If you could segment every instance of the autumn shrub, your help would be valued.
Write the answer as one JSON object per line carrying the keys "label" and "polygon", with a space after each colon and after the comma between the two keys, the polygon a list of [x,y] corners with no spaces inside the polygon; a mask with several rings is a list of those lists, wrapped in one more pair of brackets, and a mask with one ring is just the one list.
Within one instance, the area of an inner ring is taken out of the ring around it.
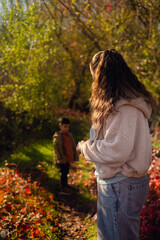
{"label": "autumn shrub", "polygon": [[20,172],[16,171],[16,170],[6,167],[0,169],[0,227],[0,234],[6,234],[8,239],[16,240],[25,239],[58,239],[59,231],[58,214],[57,216],[56,206],[57,204],[54,200],[54,196],[50,193],[44,188],[39,185],[36,181],[32,182],[29,177],[26,179],[22,178]]}
{"label": "autumn shrub", "polygon": [[149,173],[150,181],[150,186],[148,198],[146,203],[143,207],[141,214],[141,239],[146,240],[158,240],[160,236],[160,175],[159,177],[160,171],[160,148],[159,150],[153,149],[153,160],[150,168],[148,172]]}
{"label": "autumn shrub", "polygon": [[[10,240],[31,239],[49,239],[60,239],[61,234],[61,230],[59,226],[59,220],[57,210],[58,204],[55,200],[56,197],[53,196],[53,183],[58,184],[59,175],[58,171],[52,163],[52,141],[44,141],[27,147],[19,152],[14,154],[6,167],[4,164],[0,170],[0,236],[5,233]],[[86,162],[82,156],[80,156],[80,161],[75,164],[71,170],[69,178],[69,184],[80,190],[77,204],[81,204],[86,213],[86,229],[85,233],[86,239],[96,239],[96,221],[92,219],[96,212],[96,203],[97,199],[96,180],[94,173],[94,163]],[[141,229],[140,240],[154,240],[159,239],[160,233],[160,175],[160,150],[153,149],[153,160],[150,168],[148,172],[150,179],[150,188],[148,198],[142,210],[140,219],[141,221]],[[36,178],[30,178],[33,176],[25,172],[26,168],[30,168],[34,174],[41,173],[41,177],[36,175]],[[52,191],[45,190],[52,188]],[[45,181],[45,177],[49,176]],[[22,167],[22,162],[24,163]]]}

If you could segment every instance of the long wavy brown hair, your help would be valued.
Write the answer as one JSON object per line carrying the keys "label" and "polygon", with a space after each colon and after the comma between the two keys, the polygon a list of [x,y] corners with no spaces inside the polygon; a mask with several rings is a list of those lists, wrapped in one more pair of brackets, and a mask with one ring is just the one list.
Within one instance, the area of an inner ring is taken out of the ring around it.
{"label": "long wavy brown hair", "polygon": [[122,56],[114,49],[110,49],[105,51],[101,51],[94,55],[90,64],[90,68],[93,79],[92,88],[92,92],[90,100],[92,115],[92,123],[95,128],[99,128],[102,123],[103,123],[103,119],[115,111],[115,106],[116,102],[122,98],[125,99],[131,99],[139,97],[143,97],[146,102],[150,104],[153,109],[155,109],[156,104],[151,94],[146,89],[144,85],[140,82],[135,74],[131,70],[126,63]]}

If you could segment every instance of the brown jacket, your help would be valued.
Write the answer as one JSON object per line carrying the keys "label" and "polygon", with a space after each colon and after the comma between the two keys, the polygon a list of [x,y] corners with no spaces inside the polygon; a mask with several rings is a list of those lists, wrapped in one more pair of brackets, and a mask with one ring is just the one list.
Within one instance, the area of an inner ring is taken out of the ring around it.
{"label": "brown jacket", "polygon": [[[63,162],[61,163],[66,163],[66,158],[63,150],[63,146],[62,137],[61,133],[55,133],[53,136],[53,159],[55,164],[58,164],[58,161],[60,160]],[[78,156],[76,150],[76,145],[72,136],[70,132],[69,134],[71,137],[73,145],[74,157],[74,161],[78,161]]]}

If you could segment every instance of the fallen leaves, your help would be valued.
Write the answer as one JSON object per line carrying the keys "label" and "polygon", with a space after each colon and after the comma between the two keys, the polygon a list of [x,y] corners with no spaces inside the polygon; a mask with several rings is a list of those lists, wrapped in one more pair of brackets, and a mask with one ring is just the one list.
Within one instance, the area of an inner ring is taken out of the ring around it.
{"label": "fallen leaves", "polygon": [[57,237],[59,234],[59,225],[54,223],[57,222],[58,214],[55,209],[57,204],[54,200],[54,196],[48,192],[44,188],[40,187],[36,181],[31,183],[30,179],[24,179],[20,174],[20,173],[12,169],[6,168],[2,168],[0,171],[0,232],[5,231],[9,239],[17,240],[18,239],[30,239],[34,238],[43,239],[58,239]]}
{"label": "fallen leaves", "polygon": [[[16,170],[7,167],[0,169],[0,233],[6,234],[8,238],[13,240],[32,239],[46,240],[55,239],[63,239],[63,235],[66,239],[85,239],[85,234],[88,230],[85,223],[86,214],[75,211],[75,206],[78,207],[78,199],[74,199],[76,195],[69,199],[71,205],[65,205],[63,199],[58,204],[54,199],[54,195],[39,185],[37,181],[32,182],[29,177],[25,178]],[[147,201],[142,210],[141,215],[141,240],[152,240],[157,239],[160,234],[160,175],[159,177],[160,169],[160,150],[153,149],[153,159],[152,164],[149,170],[150,182],[150,189]],[[80,194],[87,191],[90,196],[90,199],[97,199],[97,192],[96,179],[94,173],[94,169],[90,163],[85,164],[85,162],[82,158],[75,168],[70,170],[69,183],[76,188],[74,189],[79,189]],[[85,202],[87,208],[90,203],[90,209],[94,209],[93,213],[95,214],[95,203]],[[92,211],[89,216],[93,216]]]}
{"label": "fallen leaves", "polygon": [[28,186],[25,190],[26,194],[30,195],[31,193],[31,191],[29,187]]}
{"label": "fallen leaves", "polygon": [[152,152],[153,160],[151,166],[148,173],[149,173],[150,181],[150,186],[148,198],[146,204],[144,205],[142,210],[140,220],[141,218],[141,239],[146,240],[151,240],[158,239],[160,235],[160,176],[159,178],[160,170],[160,148],[159,150],[155,149],[154,148]]}

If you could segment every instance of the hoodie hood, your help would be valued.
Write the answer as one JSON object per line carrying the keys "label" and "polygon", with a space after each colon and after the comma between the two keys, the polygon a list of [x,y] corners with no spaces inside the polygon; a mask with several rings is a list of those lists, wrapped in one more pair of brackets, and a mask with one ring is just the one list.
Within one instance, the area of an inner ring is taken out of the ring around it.
{"label": "hoodie hood", "polygon": [[140,110],[144,115],[146,119],[149,119],[151,117],[152,109],[150,105],[151,104],[149,104],[141,97],[133,99],[123,99],[117,102],[116,106],[116,110],[118,110],[121,106],[125,105],[129,105],[134,107]]}

